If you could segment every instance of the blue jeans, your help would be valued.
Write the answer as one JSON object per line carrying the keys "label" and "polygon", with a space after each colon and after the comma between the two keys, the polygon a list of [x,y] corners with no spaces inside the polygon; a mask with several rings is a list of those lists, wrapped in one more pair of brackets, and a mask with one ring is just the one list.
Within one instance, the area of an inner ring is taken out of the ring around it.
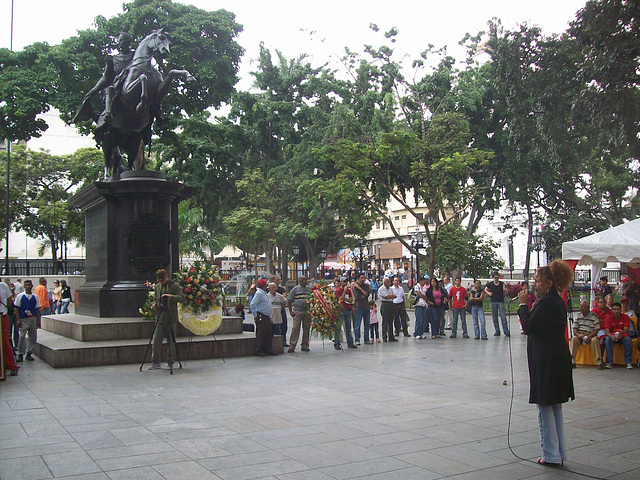
{"label": "blue jeans", "polygon": [[51,312],[51,307],[46,307],[48,308],[43,308],[40,310],[40,314],[43,315],[51,315],[52,311]]}
{"label": "blue jeans", "polygon": [[482,305],[474,306],[473,304],[472,309],[472,315],[474,330],[475,338],[480,338],[487,339],[486,326],[486,322],[484,310]]}
{"label": "blue jeans", "polygon": [[414,337],[424,335],[427,322],[427,306],[415,306],[415,314],[416,322],[414,332]]}
{"label": "blue jeans", "polygon": [[355,341],[359,343],[361,336],[361,327],[364,319],[364,341],[369,343],[370,323],[370,312],[369,308],[363,309],[356,307],[355,310],[354,331],[355,335]]}
{"label": "blue jeans", "polygon": [[624,337],[616,342],[607,336],[605,338],[606,360],[608,364],[613,364],[614,354],[613,350],[616,343],[622,343],[624,351],[624,358],[625,363],[632,363],[632,342],[630,337]]}
{"label": "blue jeans", "polygon": [[452,308],[453,315],[452,334],[456,335],[457,333],[458,318],[461,317],[461,322],[463,334],[469,335],[468,334],[466,320],[466,311],[464,307],[462,308]]}
{"label": "blue jeans", "polygon": [[566,458],[565,442],[563,424],[562,404],[555,404],[553,405],[537,405],[540,436],[540,443],[542,450],[542,458],[545,462],[558,464],[564,462]]}
{"label": "blue jeans", "polygon": [[[346,337],[348,345],[354,345],[354,340],[352,332],[352,310],[343,310],[341,313],[343,319],[343,323]],[[338,328],[334,333],[334,345],[340,346],[340,329]]]}
{"label": "blue jeans", "polygon": [[491,302],[490,304],[492,316],[495,332],[499,334],[500,333],[500,329],[498,321],[498,313],[502,322],[503,331],[505,335],[510,335],[510,333],[507,322],[505,306],[504,302]]}
{"label": "blue jeans", "polygon": [[64,314],[65,314],[69,313],[68,308],[69,310],[70,301],[68,302],[61,301],[59,304],[59,309],[57,313]]}
{"label": "blue jeans", "polygon": [[431,332],[432,336],[439,335],[440,333],[441,322],[444,317],[445,310],[443,305],[439,306],[429,306],[428,311],[430,316]]}

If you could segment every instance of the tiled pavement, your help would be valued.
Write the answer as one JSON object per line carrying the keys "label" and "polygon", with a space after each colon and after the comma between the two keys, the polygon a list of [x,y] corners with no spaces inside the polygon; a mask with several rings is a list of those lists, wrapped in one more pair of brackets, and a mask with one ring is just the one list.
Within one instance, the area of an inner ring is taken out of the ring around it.
{"label": "tiled pavement", "polygon": [[537,458],[539,449],[535,406],[528,404],[528,379],[524,336],[516,334],[510,339],[490,337],[487,342],[468,339],[416,340],[402,337],[398,343],[384,343],[336,352],[330,342],[312,341],[310,354],[298,352],[275,357],[193,361],[170,377],[167,370],[138,372],[138,365],[55,370],[41,361],[24,363],[19,376],[0,385],[0,479],[5,480],[65,478],[82,479],[210,479],[239,480],[250,479],[319,480],[362,478],[370,480],[489,479],[551,479],[582,478],[568,470],[617,479],[640,479],[640,369],[600,371],[588,366],[575,369],[576,400],[564,406],[565,424],[569,447],[566,469],[554,469],[518,459],[508,449],[507,436],[511,390],[509,344],[513,353],[515,392],[509,442],[518,456],[531,460]]}

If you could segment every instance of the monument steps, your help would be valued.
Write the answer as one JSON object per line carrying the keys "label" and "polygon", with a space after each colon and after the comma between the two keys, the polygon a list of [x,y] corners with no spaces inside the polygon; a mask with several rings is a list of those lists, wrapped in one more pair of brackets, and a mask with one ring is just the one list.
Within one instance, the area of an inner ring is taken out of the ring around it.
{"label": "monument steps", "polygon": [[[34,351],[39,358],[55,368],[87,366],[130,364],[141,363],[153,331],[154,321],[137,318],[102,318],[71,314],[42,317],[42,328],[38,333],[38,342]],[[255,334],[242,332],[242,320],[237,317],[223,317],[223,323],[213,336],[193,336],[189,345],[189,332],[179,324],[177,335],[178,355],[182,361],[187,360],[251,356],[255,354]],[[284,343],[281,336],[276,336],[273,342],[273,350],[278,353],[284,353]],[[166,344],[163,348],[162,358],[166,360]],[[150,348],[145,362],[150,363]]]}

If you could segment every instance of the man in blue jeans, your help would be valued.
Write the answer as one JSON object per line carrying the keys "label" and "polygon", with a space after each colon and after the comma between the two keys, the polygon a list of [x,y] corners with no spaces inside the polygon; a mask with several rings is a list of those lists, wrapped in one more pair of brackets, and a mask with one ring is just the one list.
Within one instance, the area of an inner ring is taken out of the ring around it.
{"label": "man in blue jeans", "polygon": [[510,332],[508,326],[504,299],[505,293],[505,287],[504,283],[500,281],[500,277],[498,271],[492,272],[493,281],[488,283],[485,288],[485,292],[490,298],[490,305],[495,331],[494,336],[501,336],[498,318],[499,314],[505,336],[510,337]]}

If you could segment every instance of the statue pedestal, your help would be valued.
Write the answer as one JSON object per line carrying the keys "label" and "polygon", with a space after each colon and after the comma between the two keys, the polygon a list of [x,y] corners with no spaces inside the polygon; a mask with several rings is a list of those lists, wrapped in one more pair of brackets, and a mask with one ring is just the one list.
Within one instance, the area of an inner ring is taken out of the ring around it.
{"label": "statue pedestal", "polygon": [[97,182],[83,189],[71,198],[72,205],[85,213],[86,265],[86,283],[77,290],[76,314],[97,317],[140,317],[138,309],[144,304],[149,290],[145,285],[145,281],[155,282],[155,270],[164,267],[171,276],[179,267],[178,203],[194,195],[197,189],[180,183],[167,181],[163,173],[143,170],[122,172],[117,180],[106,182]]}

